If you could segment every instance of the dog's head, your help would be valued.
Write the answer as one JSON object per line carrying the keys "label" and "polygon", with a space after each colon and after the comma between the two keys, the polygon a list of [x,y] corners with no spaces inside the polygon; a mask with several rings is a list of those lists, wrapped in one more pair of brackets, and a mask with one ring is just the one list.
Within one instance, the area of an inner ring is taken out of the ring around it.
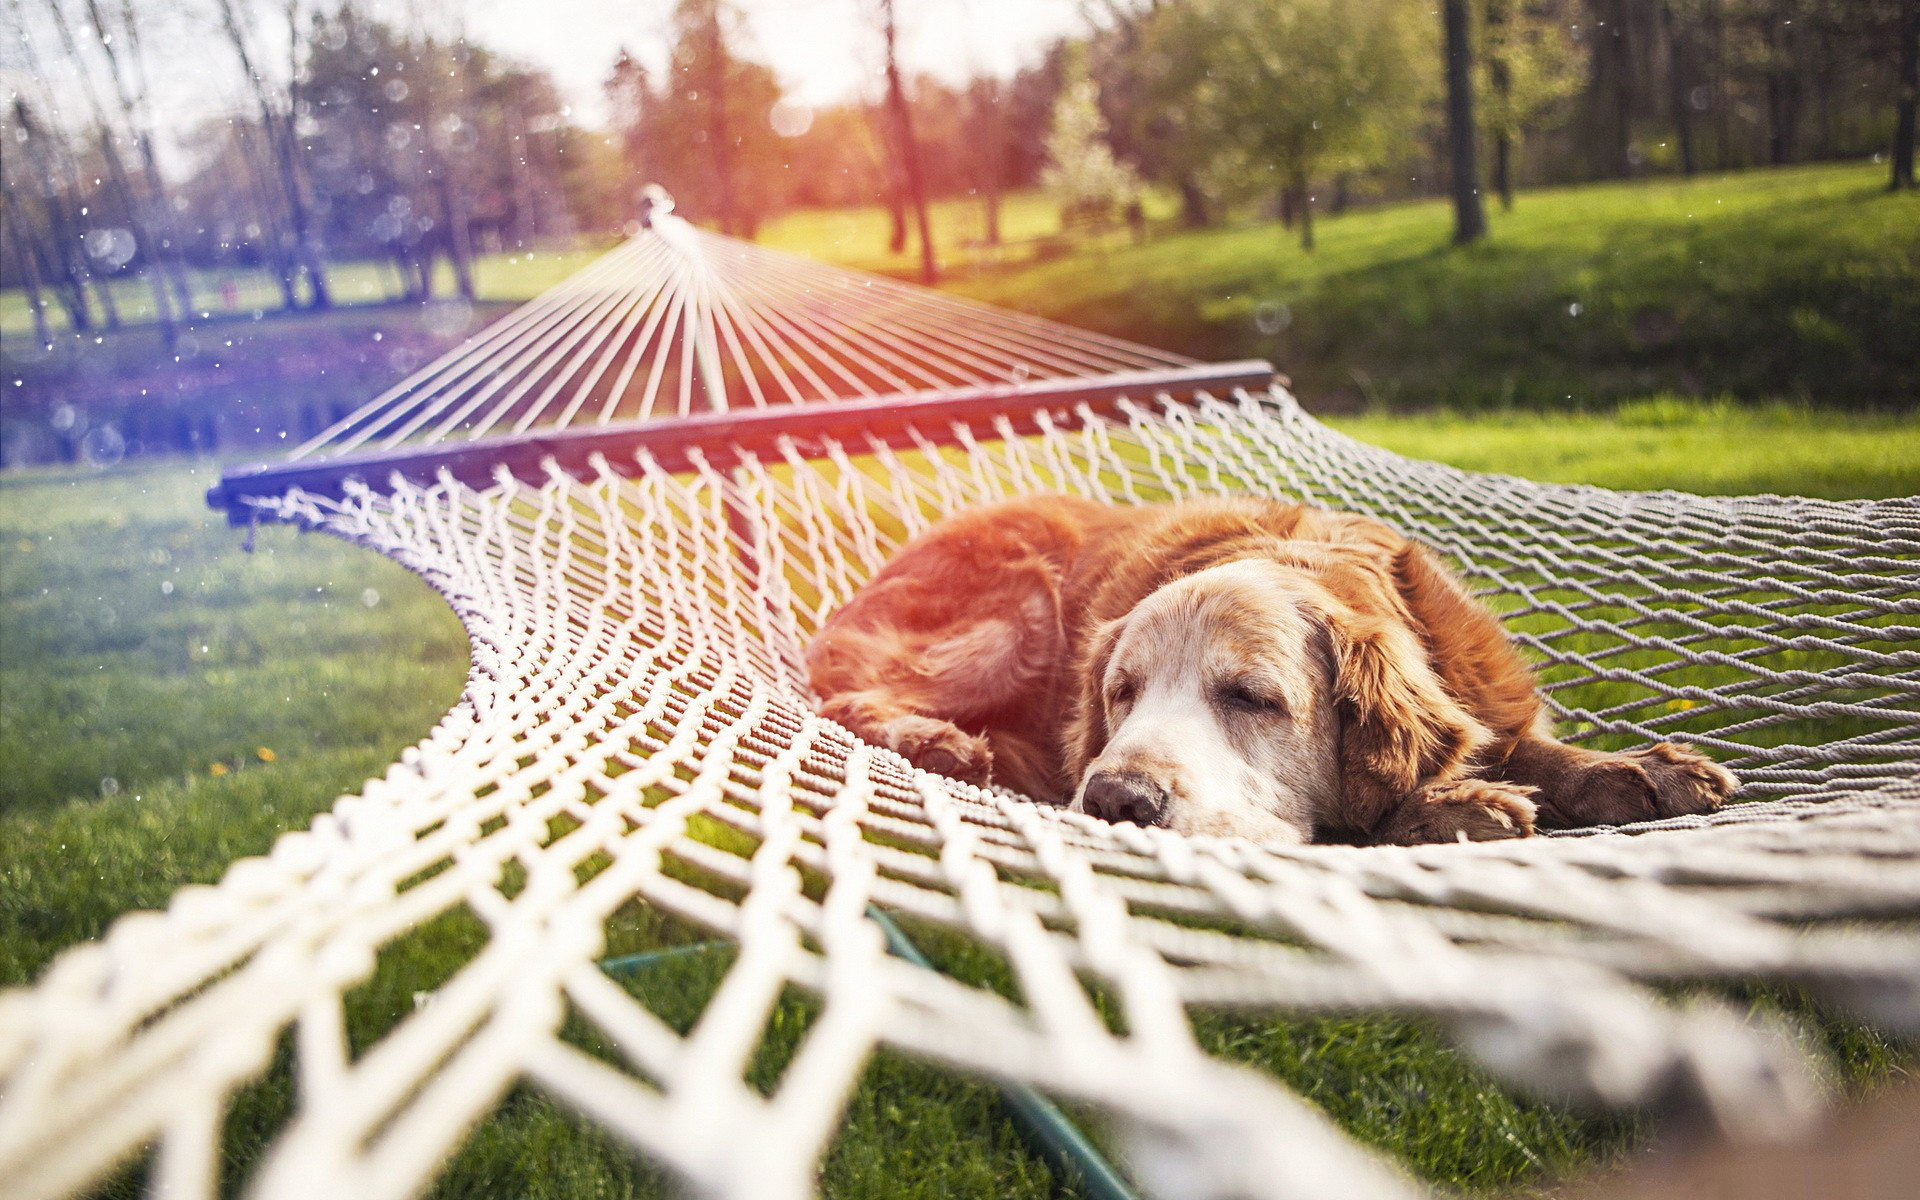
{"label": "dog's head", "polygon": [[1182,833],[1244,836],[1263,841],[1309,842],[1317,830],[1366,828],[1374,815],[1353,810],[1400,795],[1470,752],[1485,733],[1452,700],[1427,662],[1423,647],[1403,620],[1357,610],[1322,587],[1310,571],[1256,558],[1214,566],[1167,584],[1095,632],[1080,666],[1082,694],[1069,735],[1070,761],[1080,776],[1072,808],[1112,821],[1164,826]]}

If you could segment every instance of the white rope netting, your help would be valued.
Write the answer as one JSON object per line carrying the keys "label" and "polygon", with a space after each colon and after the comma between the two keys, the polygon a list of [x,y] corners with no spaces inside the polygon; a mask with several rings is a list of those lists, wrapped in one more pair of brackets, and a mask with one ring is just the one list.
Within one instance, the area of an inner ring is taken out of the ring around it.
{"label": "white rope netting", "polygon": [[[399,560],[445,596],[471,636],[472,668],[462,702],[384,777],[259,858],[62,956],[34,988],[0,994],[0,1180],[19,1198],[67,1195],[150,1145],[155,1193],[198,1198],[219,1192],[222,1121],[234,1094],[290,1046],[298,1103],[250,1186],[263,1197],[411,1196],[513,1087],[538,1089],[707,1194],[753,1200],[807,1195],[849,1089],[883,1046],[1104,1112],[1141,1187],[1165,1196],[1402,1196],[1419,1189],[1279,1083],[1201,1052],[1188,1015],[1210,1005],[1302,1013],[1384,1011],[1427,1017],[1498,1078],[1570,1101],[1682,1114],[1759,1137],[1796,1125],[1818,1102],[1818,1069],[1791,1029],[1706,997],[1676,1002],[1674,985],[1770,979],[1891,1030],[1920,1030],[1920,586],[1920,505],[1618,493],[1534,484],[1402,459],[1327,431],[1278,389],[1043,409],[1028,416],[909,426],[900,437],[813,437],[753,453],[721,442],[668,467],[645,449],[484,483],[403,478],[253,500],[262,515],[337,534]],[[811,714],[800,655],[811,631],[906,539],[960,508],[1043,489],[1132,503],[1241,492],[1298,498],[1374,515],[1448,553],[1539,662],[1564,735],[1598,746],[1685,737],[1741,774],[1744,801],[1712,816],[1500,843],[1408,848],[1270,847],[1105,824],[922,772]],[[728,938],[738,950],[699,1022],[683,1036],[602,969],[610,921],[635,900]],[[367,1047],[349,1045],[343,1001],[406,930],[461,907],[483,921],[487,939],[424,1004]],[[889,956],[870,906],[958,932],[1005,960],[1019,1000]],[[775,1002],[789,985],[815,995],[819,1012],[778,1084],[763,1093],[744,1074]],[[1113,998],[1124,1030],[1109,1025],[1089,989]],[[562,1030],[570,1018],[597,1031],[592,1048]]]}

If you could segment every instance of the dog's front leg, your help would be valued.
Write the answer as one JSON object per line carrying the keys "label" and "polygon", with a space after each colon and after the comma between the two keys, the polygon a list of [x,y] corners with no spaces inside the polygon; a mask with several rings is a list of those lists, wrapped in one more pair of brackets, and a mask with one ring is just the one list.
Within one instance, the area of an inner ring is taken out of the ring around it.
{"label": "dog's front leg", "polygon": [[868,690],[825,698],[818,708],[820,715],[839,724],[864,741],[896,751],[918,768],[983,786],[991,781],[993,758],[987,739],[968,733],[948,721],[914,712],[887,692]]}
{"label": "dog's front leg", "polygon": [[1391,807],[1373,831],[1372,842],[1384,845],[1412,845],[1468,841],[1488,841],[1530,836],[1536,815],[1535,788],[1515,784],[1467,778],[1430,782]]}

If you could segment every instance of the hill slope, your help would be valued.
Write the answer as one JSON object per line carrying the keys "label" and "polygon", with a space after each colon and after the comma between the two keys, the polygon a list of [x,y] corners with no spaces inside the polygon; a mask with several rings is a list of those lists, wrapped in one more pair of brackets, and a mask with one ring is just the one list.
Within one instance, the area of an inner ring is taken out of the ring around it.
{"label": "hill slope", "polygon": [[1911,407],[1920,389],[1920,195],[1887,195],[1877,166],[1839,165],[1522,193],[1512,213],[1492,212],[1492,237],[1466,250],[1449,246],[1449,212],[1439,201],[1343,214],[1318,225],[1319,248],[1309,254],[1277,223],[1188,233],[955,281],[952,287],[976,298],[1206,358],[1267,357],[1290,374],[1310,407],[1595,407],[1655,392],[1810,400],[1818,404]]}

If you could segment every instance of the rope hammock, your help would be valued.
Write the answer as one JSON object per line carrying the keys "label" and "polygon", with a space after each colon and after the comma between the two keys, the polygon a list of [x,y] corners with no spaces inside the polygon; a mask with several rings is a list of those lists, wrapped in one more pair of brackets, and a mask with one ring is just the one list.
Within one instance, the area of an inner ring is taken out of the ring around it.
{"label": "rope hammock", "polygon": [[[1273,1079],[1202,1053],[1188,1014],[1209,1007],[1418,1015],[1503,1081],[1569,1102],[1649,1111],[1759,1138],[1797,1126],[1818,1106],[1820,1071],[1790,1027],[1713,998],[1675,1002],[1673,985],[1768,979],[1895,1032],[1920,1032],[1920,857],[1920,503],[1616,493],[1462,472],[1365,447],[1312,421],[1260,363],[1219,367],[739,244],[662,215],[632,240],[272,465],[229,473],[212,498],[241,522],[286,521],[356,541],[409,567],[447,599],[471,638],[471,668],[462,700],[400,763],[272,850],[60,957],[33,988],[0,993],[0,1181],[20,1200],[68,1195],[150,1147],[153,1193],[182,1199],[219,1193],[222,1125],[236,1092],[289,1053],[298,1098],[250,1187],[256,1196],[377,1199],[419,1193],[479,1120],[521,1085],[555,1099],[710,1197],[805,1197],[849,1091],[874,1051],[885,1047],[1102,1112],[1139,1187],[1166,1196],[1405,1197],[1422,1189]],[[811,713],[800,656],[811,632],[907,539],[955,510],[1044,488],[1129,504],[1246,491],[1374,515],[1449,555],[1536,661],[1563,735],[1602,748],[1684,737],[1740,774],[1743,801],[1713,815],[1497,843],[1415,847],[1268,847],[1103,823],[922,772]],[[737,952],[700,1020],[683,1036],[604,971],[610,920],[636,900],[725,937]],[[463,906],[488,937],[434,994],[369,1047],[350,1044],[343,1004],[396,937]],[[959,932],[1006,962],[1018,1000],[889,955],[876,910]],[[819,1012],[776,1087],[750,1087],[742,1073],[787,986],[816,996]],[[561,1034],[570,1018],[597,1031],[598,1053]]]}

